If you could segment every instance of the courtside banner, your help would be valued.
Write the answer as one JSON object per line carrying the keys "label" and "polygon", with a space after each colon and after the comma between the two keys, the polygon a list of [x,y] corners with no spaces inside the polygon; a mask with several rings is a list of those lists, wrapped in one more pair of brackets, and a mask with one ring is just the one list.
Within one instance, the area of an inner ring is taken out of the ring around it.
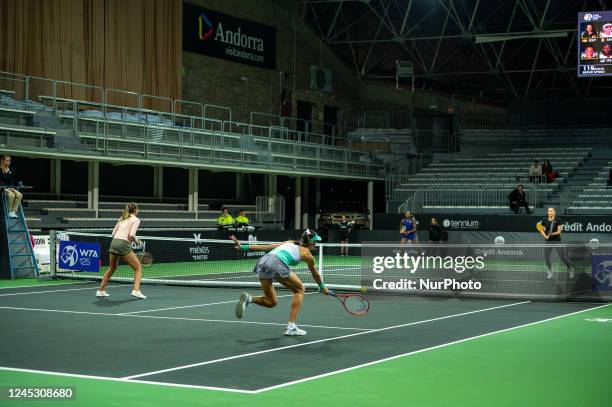
{"label": "courtside banner", "polygon": [[276,69],[276,27],[257,23],[200,7],[187,3],[183,3],[183,50],[268,69]]}
{"label": "courtside banner", "polygon": [[[426,230],[432,217],[436,217],[443,228],[449,232],[458,231],[474,231],[485,232],[489,231],[524,232],[535,232],[536,223],[543,219],[545,215],[507,214],[456,214],[433,213],[429,214],[416,214],[418,230]],[[610,216],[603,216],[593,215],[589,216],[573,215],[559,215],[564,223],[564,232],[579,233],[599,233],[612,234],[612,221]],[[399,230],[399,223],[403,216],[402,214],[375,214],[375,229],[390,229]]]}
{"label": "courtside banner", "polygon": [[95,272],[99,272],[100,266],[100,244],[96,243],[92,243],[68,241],[60,241],[58,264],[60,269],[78,271]]}

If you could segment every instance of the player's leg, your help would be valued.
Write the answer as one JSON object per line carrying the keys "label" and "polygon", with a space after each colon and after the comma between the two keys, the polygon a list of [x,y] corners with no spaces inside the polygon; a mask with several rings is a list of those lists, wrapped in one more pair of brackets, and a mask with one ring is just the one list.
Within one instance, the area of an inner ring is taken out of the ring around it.
{"label": "player's leg", "polygon": [[276,306],[278,301],[276,292],[273,284],[273,280],[260,278],[260,282],[264,296],[255,296],[251,297],[249,303],[257,304],[258,305],[269,308],[272,308]]}
{"label": "player's leg", "polygon": [[142,299],[146,299],[146,296],[143,295],[140,290],[140,287],[142,275],[142,267],[135,253],[131,251],[126,255],[121,258],[131,266],[134,272],[134,284],[132,294],[132,296]]}
{"label": "player's leg", "polygon": [[304,297],[304,286],[302,282],[296,274],[291,272],[285,276],[279,276],[275,279],[287,288],[291,289],[293,291],[293,295],[287,328],[284,334],[288,336],[299,336],[306,335],[307,332],[297,327],[295,323]]}
{"label": "player's leg", "polygon": [[547,246],[544,248],[545,260],[548,271],[547,269],[547,278],[552,278],[553,274],[552,273],[552,264],[551,260],[552,250],[553,249],[551,246]]}
{"label": "player's leg", "polygon": [[118,266],[119,261],[120,257],[114,253],[110,253],[109,267],[105,273],[102,280],[99,288],[96,294],[99,297],[105,297],[109,295],[106,292],[106,288],[110,279]]}
{"label": "player's leg", "polygon": [[296,321],[299,310],[303,301],[305,289],[303,283],[295,273],[291,272],[287,277],[277,277],[276,280],[287,288],[293,291],[293,296],[290,313],[289,320],[290,323]]}
{"label": "player's leg", "polygon": [[[254,297],[245,292],[241,293],[239,300],[235,307],[235,314],[238,319],[241,319],[246,308],[253,304],[254,304],[268,308],[272,308],[276,306],[277,302],[277,297],[272,278],[260,278],[260,283],[264,295]],[[260,273],[265,272],[260,269]]]}

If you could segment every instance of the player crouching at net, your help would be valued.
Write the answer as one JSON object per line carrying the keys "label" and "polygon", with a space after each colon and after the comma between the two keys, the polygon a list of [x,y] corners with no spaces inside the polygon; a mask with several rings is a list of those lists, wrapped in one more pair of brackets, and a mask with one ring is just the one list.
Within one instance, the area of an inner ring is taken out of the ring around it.
{"label": "player crouching at net", "polygon": [[310,252],[321,239],[314,231],[308,229],[302,233],[301,242],[289,241],[281,243],[265,245],[251,245],[243,244],[234,236],[230,236],[238,250],[249,251],[262,251],[269,252],[259,259],[253,271],[259,278],[264,295],[254,297],[247,293],[242,293],[235,310],[236,317],[241,319],[246,308],[252,304],[256,304],[264,307],[271,308],[277,305],[277,295],[273,284],[275,280],[287,288],[293,291],[293,296],[289,319],[284,335],[291,336],[306,335],[306,331],[298,328],[295,323],[304,297],[304,285],[297,275],[290,270],[290,266],[295,266],[303,261],[307,264],[313,278],[321,290],[323,294],[328,294],[328,290],[323,283],[320,275],[315,265],[314,257]]}
{"label": "player crouching at net", "polygon": [[140,241],[136,236],[140,221],[137,216],[139,211],[137,204],[130,202],[125,208],[112,233],[113,238],[109,248],[110,258],[109,267],[104,275],[100,286],[96,293],[96,297],[108,297],[109,295],[106,291],[106,287],[110,279],[117,268],[120,259],[122,259],[131,266],[134,271],[134,284],[131,296],[141,299],[147,298],[140,290],[140,283],[142,275],[142,269],[141,265],[133,251],[131,245],[132,241],[140,246]]}

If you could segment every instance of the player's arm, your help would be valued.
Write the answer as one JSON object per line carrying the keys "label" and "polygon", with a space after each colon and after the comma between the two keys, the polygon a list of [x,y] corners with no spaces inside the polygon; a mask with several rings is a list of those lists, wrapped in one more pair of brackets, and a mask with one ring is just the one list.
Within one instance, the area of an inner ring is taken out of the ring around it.
{"label": "player's arm", "polygon": [[563,224],[559,224],[556,231],[551,233],[550,233],[549,237],[552,236],[561,236],[562,231],[563,227]]}
{"label": "player's arm", "polygon": [[399,229],[401,234],[405,234],[406,232],[406,228],[403,221],[404,220],[400,221]]}
{"label": "player's arm", "polygon": [[306,263],[313,278],[321,290],[322,293],[327,295],[329,291],[325,286],[322,280],[321,276],[316,267],[314,257],[309,252],[306,254],[302,254],[302,258]]}
{"label": "player's arm", "polygon": [[140,219],[136,218],[134,218],[134,220],[131,226],[130,230],[128,234],[128,239],[129,241],[133,241],[137,244],[140,244],[140,240],[137,237],[137,233],[140,223]]}
{"label": "player's arm", "polygon": [[536,228],[541,235],[546,239],[548,238],[548,236],[545,232],[543,225],[542,227],[542,223],[541,221],[536,224]]}
{"label": "player's arm", "polygon": [[253,245],[243,244],[233,235],[230,236],[230,239],[234,242],[236,250],[249,251],[264,251],[266,252],[272,250],[277,247],[283,243],[277,243],[265,245]]}
{"label": "player's arm", "polygon": [[409,231],[406,233],[416,233],[417,229],[416,219],[414,218],[413,217],[412,222],[413,228]]}

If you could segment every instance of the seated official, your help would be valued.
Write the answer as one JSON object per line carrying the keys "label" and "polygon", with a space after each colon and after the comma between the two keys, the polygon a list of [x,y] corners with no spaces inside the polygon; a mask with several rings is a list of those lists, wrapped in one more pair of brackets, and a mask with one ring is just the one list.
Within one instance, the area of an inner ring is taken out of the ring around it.
{"label": "seated official", "polygon": [[225,229],[234,225],[234,220],[232,216],[228,213],[228,209],[224,207],[222,210],[222,214],[218,217],[217,222],[218,229]]}
{"label": "seated official", "polygon": [[525,193],[523,189],[523,185],[520,184],[508,195],[509,205],[515,214],[519,214],[519,208],[524,207],[527,214],[531,213],[526,198]]}
{"label": "seated official", "polygon": [[[14,187],[18,185],[15,181],[15,173],[11,165],[11,157],[8,155],[2,155],[0,158],[0,185],[4,187],[5,195],[6,193],[8,204],[7,209],[9,218],[16,218],[18,217],[17,213],[24,195]],[[1,195],[0,199],[2,199]]]}
{"label": "seated official", "polygon": [[235,223],[236,227],[245,227],[249,226],[249,219],[246,215],[246,211],[243,209],[241,209],[238,216],[235,219]]}

